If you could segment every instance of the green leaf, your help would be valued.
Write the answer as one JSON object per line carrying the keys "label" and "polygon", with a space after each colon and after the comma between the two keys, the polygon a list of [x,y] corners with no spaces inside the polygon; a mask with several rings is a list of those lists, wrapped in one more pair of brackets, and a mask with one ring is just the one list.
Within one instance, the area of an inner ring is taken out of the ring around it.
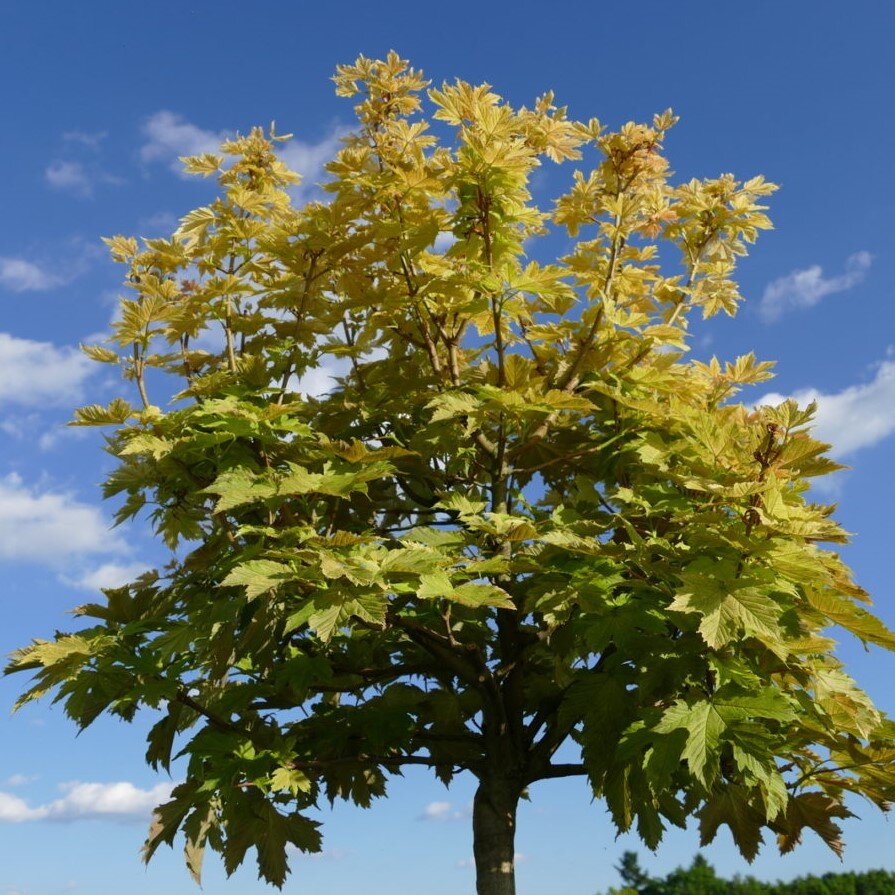
{"label": "green leaf", "polygon": [[268,500],[275,495],[276,491],[274,485],[257,477],[247,469],[228,470],[217,478],[214,483],[205,489],[207,493],[219,495],[219,499],[215,507],[215,512],[222,512],[251,503]]}
{"label": "green leaf", "polygon": [[245,588],[248,599],[252,600],[279,587],[294,575],[289,565],[269,560],[258,559],[245,562],[235,566],[221,582],[222,586],[240,586]]}
{"label": "green leaf", "polygon": [[477,583],[453,584],[448,574],[442,570],[421,575],[417,596],[423,599],[443,599],[474,608],[489,606],[500,608],[514,608],[514,604],[509,594],[501,588],[493,584]]}
{"label": "green leaf", "polygon": [[748,636],[755,636],[773,648],[780,648],[784,640],[779,624],[779,619],[783,611],[780,605],[768,595],[763,586],[752,586],[748,578],[740,578],[733,563],[712,561],[702,558],[690,564],[680,575],[684,585],[668,608],[674,611],[699,613],[702,617],[699,626],[699,632],[710,647],[718,649],[731,642],[743,632]]}
{"label": "green leaf", "polygon": [[294,768],[280,767],[270,776],[270,786],[275,789],[288,791],[294,796],[301,792],[308,793],[311,789],[311,782],[303,772]]}
{"label": "green leaf", "polygon": [[276,809],[273,805],[266,801],[261,801],[257,806],[258,822],[256,838],[257,859],[260,878],[277,887],[283,887],[288,871],[286,853],[286,846],[289,839],[287,821]]}
{"label": "green leaf", "polygon": [[714,839],[721,824],[729,826],[737,847],[744,858],[751,863],[757,855],[759,847],[763,840],[761,829],[765,821],[763,814],[752,805],[748,792],[744,788],[734,785],[727,785],[714,790],[698,814],[700,825],[700,841],[703,846],[710,844]]}
{"label": "green leaf", "polygon": [[77,426],[118,425],[123,424],[137,412],[130,404],[122,399],[116,398],[107,405],[92,404],[76,409],[74,420],[68,425]]}
{"label": "green leaf", "polygon": [[692,774],[708,786],[717,774],[717,768],[721,735],[725,727],[724,720],[710,701],[703,701],[690,705],[683,701],[679,701],[665,711],[660,722],[654,729],[659,733],[669,733],[681,728],[687,732],[687,741],[681,756],[687,761]]}
{"label": "green leaf", "polygon": [[811,606],[820,612],[831,622],[844,628],[862,640],[895,650],[895,634],[879,619],[863,609],[829,591],[812,588],[806,588],[806,596]]}
{"label": "green leaf", "polygon": [[772,826],[778,833],[778,843],[781,853],[785,854],[793,850],[801,841],[803,829],[808,828],[816,832],[830,849],[841,858],[843,849],[842,831],[835,819],[844,819],[855,816],[835,796],[821,792],[814,791],[797,794],[790,799],[784,816]]}

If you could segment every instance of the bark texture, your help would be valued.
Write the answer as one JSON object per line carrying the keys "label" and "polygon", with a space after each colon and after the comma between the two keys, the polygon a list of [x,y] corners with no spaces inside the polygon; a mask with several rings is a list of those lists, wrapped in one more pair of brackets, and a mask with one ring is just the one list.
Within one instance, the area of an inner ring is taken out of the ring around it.
{"label": "bark texture", "polygon": [[476,874],[477,895],[516,895],[514,858],[515,850],[516,815],[522,789],[512,781],[501,779],[494,780],[482,779],[475,795],[473,807],[473,831]]}

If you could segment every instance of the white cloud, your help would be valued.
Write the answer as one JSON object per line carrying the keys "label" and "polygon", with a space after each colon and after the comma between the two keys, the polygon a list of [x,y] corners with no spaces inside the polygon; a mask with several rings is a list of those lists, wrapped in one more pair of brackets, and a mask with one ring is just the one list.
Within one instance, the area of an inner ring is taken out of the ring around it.
{"label": "white cloud", "polygon": [[36,809],[31,809],[24,800],[16,796],[4,792],[0,792],[0,822],[12,822],[16,823],[38,819]]}
{"label": "white cloud", "polygon": [[83,164],[77,161],[63,160],[54,160],[45,170],[45,178],[50,186],[56,189],[73,192],[78,195],[87,196],[92,195],[93,185]]}
{"label": "white cloud", "polygon": [[97,365],[79,351],[69,347],[58,347],[50,343],[15,337],[7,333],[0,332],[0,404],[16,404],[32,407],[39,405],[69,406],[80,399],[85,380],[96,371]]}
{"label": "white cloud", "polygon": [[430,821],[441,822],[461,820],[468,818],[471,814],[471,805],[464,809],[458,809],[451,802],[443,801],[433,801],[426,805],[418,819],[424,821]]}
{"label": "white cloud", "polygon": [[166,162],[175,172],[184,176],[179,157],[218,152],[221,142],[227,138],[227,133],[204,129],[186,120],[182,115],[163,109],[149,117],[143,124],[142,131],[146,140],[140,150],[140,157],[145,162]]}
{"label": "white cloud", "polygon": [[88,590],[94,591],[121,586],[132,581],[149,568],[146,564],[137,562],[133,563],[117,563],[109,562],[85,572],[71,583]]}
{"label": "white cloud", "polygon": [[91,197],[96,187],[102,185],[122,185],[125,181],[121,178],[110,173],[96,160],[103,140],[108,135],[104,132],[87,132],[75,130],[62,134],[66,145],[65,153],[67,157],[54,159],[45,169],[44,176],[47,183],[51,188],[85,198]]}
{"label": "white cloud", "polygon": [[19,475],[12,474],[0,479],[0,560],[21,560],[60,564],[76,556],[126,553],[127,547],[120,537],[110,531],[110,526],[97,507],[81,502],[69,494],[43,491],[26,486]]}
{"label": "white cloud", "polygon": [[54,424],[41,434],[37,441],[38,447],[43,451],[50,451],[57,447],[61,444],[86,438],[89,434],[87,429],[78,427],[71,427],[66,424]]}
{"label": "white cloud", "polygon": [[[225,131],[215,131],[200,127],[179,114],[164,109],[148,117],[141,129],[146,140],[139,151],[142,161],[167,163],[172,170],[186,178],[179,158],[204,153],[219,153],[221,142],[233,135]],[[300,205],[317,193],[316,184],[323,176],[325,164],[331,160],[340,147],[340,140],[346,131],[337,128],[318,142],[307,142],[293,138],[277,146],[277,150],[285,164],[302,176],[302,183],[291,190],[295,202]]]}
{"label": "white cloud", "polygon": [[63,138],[66,142],[79,144],[89,149],[96,150],[107,136],[107,132],[87,132],[75,130],[63,133]]}
{"label": "white cloud", "polygon": [[124,183],[123,179],[104,171],[94,163],[87,165],[79,161],[56,159],[45,170],[45,179],[50,186],[55,189],[69,192],[75,195],[86,198],[93,195],[95,187],[102,184],[117,185]]}
{"label": "white cloud", "polygon": [[[327,354],[323,354],[320,358],[318,365],[308,370],[299,378],[293,377],[289,383],[289,388],[310,398],[322,398],[334,390],[337,386],[337,379],[347,376],[352,367],[350,358]],[[368,363],[384,359],[387,355],[387,349],[380,347],[376,347],[362,356],[359,360],[363,363]]]}
{"label": "white cloud", "polygon": [[313,198],[321,198],[322,195],[317,185],[324,177],[324,166],[333,159],[341,146],[341,139],[347,131],[337,129],[317,143],[309,143],[294,138],[281,145],[279,153],[284,163],[292,170],[301,175],[302,182],[289,190],[296,205],[301,205]]}
{"label": "white cloud", "polygon": [[0,418],[0,431],[11,437],[20,440],[32,438],[35,430],[40,424],[40,415],[35,413],[28,413],[26,414],[7,414]]}
{"label": "white cloud", "polygon": [[450,819],[454,811],[452,803],[445,801],[435,801],[426,805],[421,816],[422,820],[436,820],[440,821]]}
{"label": "white cloud", "polygon": [[72,821],[88,819],[109,819],[121,821],[142,820],[148,817],[154,808],[169,798],[173,784],[161,783],[149,789],[141,789],[128,782],[102,783],[71,782],[62,785],[63,796],[44,804],[32,807],[24,800],[8,793],[0,792],[0,822],[19,823],[38,821]]}
{"label": "white cloud", "polygon": [[178,220],[175,214],[167,211],[160,211],[140,219],[138,226],[141,230],[151,235],[156,235],[160,234],[169,235],[178,227]]}
{"label": "white cloud", "polygon": [[106,256],[106,250],[100,246],[99,240],[87,242],[78,236],[63,243],[48,246],[42,255],[50,257],[50,261],[37,261],[15,256],[0,256],[0,291],[7,290],[14,292],[31,292],[46,291],[67,284],[85,273],[96,259]]}
{"label": "white cloud", "polygon": [[347,375],[351,368],[350,360],[346,358],[323,356],[319,365],[305,372],[300,378],[290,381],[289,386],[294,390],[310,398],[321,398],[333,390],[337,384],[336,380]]}
{"label": "white cloud", "polygon": [[325,861],[330,862],[341,861],[349,858],[354,854],[352,850],[338,847],[323,850],[319,852],[305,852],[291,844],[287,844],[286,849],[288,854],[292,857],[317,861]]}
{"label": "white cloud", "polygon": [[783,277],[776,279],[765,288],[759,307],[759,312],[765,321],[774,322],[788,310],[812,307],[821,301],[826,296],[848,290],[862,282],[872,263],[872,255],[866,251],[859,251],[846,259],[845,271],[838,276],[824,277],[823,268],[817,265],[794,271]]}
{"label": "white cloud", "polygon": [[18,773],[10,776],[3,781],[2,784],[9,787],[14,787],[23,786],[35,781],[38,779],[38,775],[29,775]]}
{"label": "white cloud", "polygon": [[895,432],[895,361],[886,360],[878,365],[875,375],[871,382],[847,387],[838,392],[823,393],[813,387],[799,390],[789,396],[773,393],[764,396],[756,404],[777,404],[789,397],[793,398],[802,406],[812,401],[817,401],[818,407],[813,435],[833,445],[833,453],[840,458],[857,450],[874,445]]}
{"label": "white cloud", "polygon": [[42,267],[35,263],[22,258],[10,257],[0,257],[0,286],[14,292],[43,291],[54,288],[62,284],[64,280],[61,276]]}

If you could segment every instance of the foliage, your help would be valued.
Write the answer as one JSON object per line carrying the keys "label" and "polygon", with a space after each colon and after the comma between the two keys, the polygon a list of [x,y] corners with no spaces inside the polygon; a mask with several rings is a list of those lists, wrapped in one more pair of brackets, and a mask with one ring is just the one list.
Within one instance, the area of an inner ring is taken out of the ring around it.
{"label": "foliage", "polygon": [[[187,863],[198,880],[204,848],[220,851],[231,873],[255,847],[261,876],[279,886],[287,874],[286,845],[319,850],[320,834],[308,811],[324,797],[369,805],[407,764],[429,767],[446,783],[463,770],[479,778],[474,825],[480,892],[512,892],[513,820],[518,800],[536,780],[580,774],[607,804],[619,831],[635,827],[650,848],[696,813],[706,843],[726,824],[744,855],[754,857],[766,828],[788,852],[809,827],[838,852],[844,792],[856,792],[883,808],[895,795],[893,726],[844,672],[825,629],[835,623],[867,643],[895,646],[836,553],[819,545],[847,540],[828,507],[810,501],[807,480],[838,468],[810,433],[811,409],[736,404],[739,389],[770,377],[770,364],[747,355],[725,364],[688,359],[688,318],[738,310],[735,263],[768,222],[762,202],[775,188],[759,176],[742,182],[731,175],[674,184],[664,152],[672,112],[615,130],[570,119],[548,92],[530,108],[513,108],[486,86],[458,82],[427,91],[423,76],[393,54],[338,68],[337,93],[357,100],[358,127],[327,167],[326,199],[295,207],[289,191],[298,180],[277,155],[278,135],[257,129],[185,164],[190,173],[218,179],[219,197],[185,216],[171,239],[107,239],[130,287],[109,345],[84,348],[95,361],[117,365],[140,399],[81,408],[74,424],[111,426],[107,449],[118,462],[105,483],[105,496],[120,499],[119,523],[145,513],[171,552],[170,563],[76,611],[88,626],[20,650],[10,668],[36,673],[23,702],[51,693],[82,728],[106,712],[130,721],[142,709],[158,711],[145,758],[158,769],[183,756],[186,776],[156,816],[145,854],[185,832]],[[543,161],[587,164],[548,212],[533,202],[530,179]],[[328,393],[316,394],[310,383],[338,363],[342,372]],[[568,247],[554,262],[532,260],[539,248],[565,241]],[[555,762],[556,750],[570,741],[581,761]]]}
{"label": "foliage", "polygon": [[895,891],[895,873],[882,870],[855,872],[826,873],[821,876],[809,875],[788,881],[764,882],[751,877],[736,876],[730,880],[721,878],[702,855],[697,855],[689,868],[679,867],[663,878],[653,879],[641,869],[635,852],[626,852],[618,869],[623,883],[623,889],[610,891],[616,895],[714,895],[893,895]]}

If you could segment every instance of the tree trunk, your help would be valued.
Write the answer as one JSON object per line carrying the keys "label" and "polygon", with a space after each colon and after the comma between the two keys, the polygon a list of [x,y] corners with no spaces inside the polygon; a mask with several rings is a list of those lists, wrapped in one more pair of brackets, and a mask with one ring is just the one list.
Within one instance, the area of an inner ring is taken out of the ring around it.
{"label": "tree trunk", "polygon": [[521,790],[515,781],[499,778],[481,780],[475,795],[473,806],[473,844],[476,870],[476,895],[516,895],[514,865],[516,816]]}

